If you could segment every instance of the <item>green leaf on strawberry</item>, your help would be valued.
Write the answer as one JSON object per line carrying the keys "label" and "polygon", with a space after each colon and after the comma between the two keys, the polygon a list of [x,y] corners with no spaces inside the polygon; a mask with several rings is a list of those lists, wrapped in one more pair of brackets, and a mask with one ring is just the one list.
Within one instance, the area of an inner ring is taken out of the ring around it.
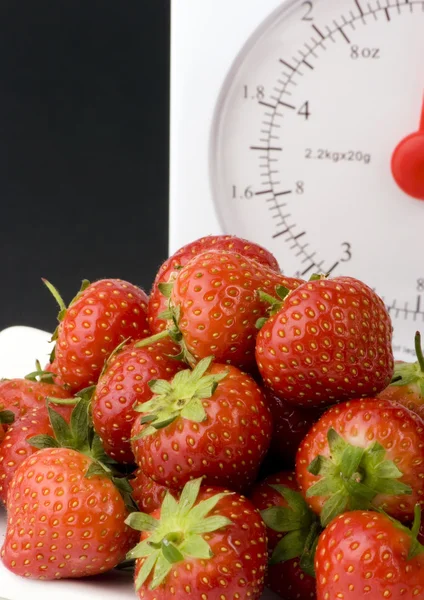
{"label": "green leaf on strawberry", "polygon": [[321,478],[309,488],[306,493],[307,498],[315,496],[329,496],[324,505],[321,515],[321,522],[324,527],[340,513],[346,510],[370,509],[372,500],[379,494],[399,495],[412,493],[411,487],[399,481],[403,474],[398,468],[394,462],[386,459],[386,451],[380,443],[374,442],[366,448],[354,446],[346,441],[331,427],[326,434],[331,454],[330,458],[319,455],[309,464],[308,473]]}
{"label": "green leaf on strawberry", "polygon": [[213,554],[208,543],[200,534],[217,530],[232,524],[231,520],[221,515],[207,516],[228,492],[218,493],[195,505],[200,489],[202,477],[187,483],[184,487],[178,502],[168,490],[163,503],[159,521],[143,513],[133,513],[126,519],[126,523],[135,530],[151,532],[149,537],[138,544],[127,555],[127,559],[146,557],[136,580],[136,590],[140,589],[149,576],[153,572],[152,580],[149,587],[153,590],[161,584],[171,569],[173,564],[183,561],[188,557],[206,560],[212,558]]}
{"label": "green leaf on strawberry", "polygon": [[422,396],[424,396],[424,358],[421,343],[421,337],[420,332],[417,331],[415,335],[414,343],[417,359],[417,361],[413,363],[401,362],[396,363],[392,380],[390,385],[398,387],[409,386],[413,385],[417,386]]}
{"label": "green leaf on strawberry", "polygon": [[214,374],[206,374],[213,360],[213,356],[200,360],[193,370],[187,369],[178,372],[170,382],[165,380],[153,380],[148,383],[155,395],[150,400],[135,407],[135,411],[143,413],[142,422],[150,425],[139,434],[141,438],[153,434],[157,430],[167,426],[180,416],[190,421],[201,422],[207,418],[206,413],[201,400],[211,397],[215,391],[218,383],[226,377],[226,372]]}
{"label": "green leaf on strawberry", "polygon": [[313,563],[314,554],[311,550],[316,545],[321,529],[317,516],[313,513],[300,493],[286,486],[278,484],[269,485],[278,492],[287,501],[287,507],[275,506],[262,510],[261,515],[266,525],[271,529],[280,533],[286,533],[273,550],[269,565],[273,565],[299,557],[304,571],[313,576],[314,572]]}

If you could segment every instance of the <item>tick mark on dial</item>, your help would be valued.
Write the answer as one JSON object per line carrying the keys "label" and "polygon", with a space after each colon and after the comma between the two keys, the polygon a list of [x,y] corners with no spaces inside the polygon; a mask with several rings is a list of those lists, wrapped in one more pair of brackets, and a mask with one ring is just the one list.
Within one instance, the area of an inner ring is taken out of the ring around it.
{"label": "tick mark on dial", "polygon": [[276,109],[276,107],[266,102],[262,101],[258,101],[258,104],[260,104],[264,106],[268,107],[274,110]]}
{"label": "tick mark on dial", "polygon": [[312,27],[318,34],[322,39],[325,39],[325,37],[321,31],[320,31],[316,25],[312,25]]}
{"label": "tick mark on dial", "polygon": [[279,99],[278,104],[279,104],[287,108],[293,109],[297,108],[296,107],[290,104],[284,102],[280,100]]}
{"label": "tick mark on dial", "polygon": [[346,41],[346,42],[350,44],[351,43],[350,40],[346,34],[341,27],[337,27],[337,28],[340,32]]}
{"label": "tick mark on dial", "polygon": [[364,13],[359,3],[359,0],[355,0],[355,3],[362,18],[364,15]]}
{"label": "tick mark on dial", "polygon": [[307,59],[303,59],[302,62],[308,67],[312,70],[314,70],[314,68],[310,63],[305,60]]}
{"label": "tick mark on dial", "polygon": [[251,150],[268,151],[282,151],[282,148],[280,147],[261,147],[251,146],[250,148]]}
{"label": "tick mark on dial", "polygon": [[293,71],[297,70],[291,65],[285,61],[281,59],[279,59],[280,62],[287,67]]}
{"label": "tick mark on dial", "polygon": [[387,6],[384,10],[385,13],[388,21],[390,21],[391,20],[389,10]]}

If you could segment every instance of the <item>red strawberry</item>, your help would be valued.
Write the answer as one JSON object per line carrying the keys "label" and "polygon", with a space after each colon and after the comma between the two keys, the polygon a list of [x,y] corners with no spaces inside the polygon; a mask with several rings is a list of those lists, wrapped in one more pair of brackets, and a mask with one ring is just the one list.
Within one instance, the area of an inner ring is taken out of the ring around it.
{"label": "red strawberry", "polygon": [[97,574],[111,569],[119,563],[134,542],[133,532],[125,523],[128,512],[123,499],[114,484],[107,477],[97,474],[90,475],[88,469],[95,463],[88,457],[71,449],[59,448],[48,448],[39,451],[25,460],[17,469],[11,482],[7,501],[8,519],[6,534],[1,554],[4,565],[14,573],[28,578],[47,579],[72,578]]}
{"label": "red strawberry", "polygon": [[361,599],[366,598],[373,599],[412,600],[424,597],[424,548],[416,540],[416,530],[419,526],[419,517],[413,532],[388,518],[385,514],[368,511],[363,512],[358,510],[339,515],[320,536],[316,552],[317,600]]}
{"label": "red strawberry", "polygon": [[[53,435],[53,430],[51,426],[47,410],[34,409],[16,420],[9,428],[4,439],[0,445],[0,501],[6,503],[8,488],[13,475],[20,464],[29,456],[37,451],[36,447],[32,446],[28,440],[34,436],[39,435]],[[71,413],[71,407],[67,405],[66,409],[68,413],[67,421],[69,421]]]}
{"label": "red strawberry", "polygon": [[350,510],[381,507],[389,514],[402,520],[412,519],[415,503],[424,503],[424,422],[408,409],[385,400],[363,399],[347,402],[330,408],[315,424],[299,447],[296,464],[296,475],[301,490],[313,510],[320,515],[324,526],[338,514]]}
{"label": "red strawberry", "polygon": [[150,295],[148,308],[150,329],[154,334],[166,328],[166,321],[160,318],[159,315],[168,308],[166,299],[160,291],[159,284],[164,283],[168,283],[174,281],[178,271],[183,267],[192,259],[201,253],[212,249],[217,250],[223,250],[237,252],[264,265],[274,271],[278,272],[280,271],[278,263],[275,257],[266,249],[254,243],[232,235],[222,235],[214,236],[210,235],[196,240],[184,246],[177,251],[162,264],[157,273]]}
{"label": "red strawberry", "polygon": [[[60,386],[55,384],[28,380],[28,379],[9,379],[0,380],[0,411],[11,411],[17,417],[22,416],[28,412],[37,409],[45,410],[47,415],[46,404],[46,398],[51,398],[68,399],[71,393]],[[67,414],[69,412],[68,408],[65,407],[57,409]]]}
{"label": "red strawberry", "polygon": [[294,466],[297,450],[300,444],[312,426],[321,416],[323,411],[319,409],[308,409],[300,408],[290,403],[286,402],[265,387],[264,391],[268,405],[271,411],[273,423],[273,431],[270,450],[270,453],[274,461],[278,460],[280,464],[290,468]]}
{"label": "red strawberry", "polygon": [[45,282],[54,295],[61,309],[59,316],[60,323],[52,339],[57,339],[55,350],[54,365],[62,381],[73,391],[78,391],[96,383],[105,362],[114,349],[124,340],[139,339],[149,335],[147,320],[147,305],[148,299],[144,291],[130,283],[117,279],[103,279],[90,284],[87,281],[67,309],[57,291],[49,283]]}
{"label": "red strawberry", "polygon": [[[147,476],[142,469],[138,468],[134,473],[134,478],[129,481],[133,489],[132,496],[140,511],[150,513],[160,507],[163,501],[168,488],[157,483]],[[171,492],[176,496],[179,492]]]}
{"label": "red strawberry", "polygon": [[178,503],[168,492],[161,508],[151,514],[133,513],[126,521],[133,527],[141,531],[141,542],[128,554],[128,558],[136,558],[135,585],[138,598],[145,600],[167,600],[171,597],[215,600],[248,598],[252,600],[259,599],[263,591],[267,557],[265,526],[258,512],[248,500],[238,494],[225,492],[222,488],[200,488],[201,478],[186,484]]}
{"label": "red strawberry", "polygon": [[[170,308],[168,316],[172,319],[169,332],[174,339],[181,340],[182,348],[191,363],[213,354],[218,362],[226,362],[247,370],[256,369],[254,353],[258,319],[265,317],[269,307],[268,298],[276,295],[279,289],[293,289],[302,283],[299,279],[287,278],[238,253],[219,251],[208,251],[196,257],[180,270],[173,284],[165,290],[170,293]],[[152,337],[156,340],[167,333],[162,332]]]}
{"label": "red strawberry", "polygon": [[414,364],[396,360],[392,383],[377,396],[380,398],[390,400],[401,404],[424,418],[424,358],[421,346],[421,334],[417,332],[415,338],[415,345],[417,360]]}
{"label": "red strawberry", "polygon": [[392,327],[389,315],[382,300],[364,283],[350,277],[340,277],[332,279],[318,279],[303,284],[287,296],[280,311],[268,320],[259,332],[256,345],[256,356],[259,370],[266,384],[285,400],[300,406],[316,406],[333,404],[341,400],[375,395],[389,384],[393,373]]}
{"label": "red strawberry", "polygon": [[58,369],[56,364],[54,360],[51,364],[50,361],[44,368],[44,372],[46,373],[50,373],[55,384],[63,386],[65,382],[63,382],[58,374]]}
{"label": "red strawberry", "polygon": [[119,462],[134,462],[134,457],[130,446],[131,429],[137,415],[134,409],[135,404],[148,401],[154,395],[149,386],[150,379],[171,379],[176,372],[182,368],[184,364],[169,357],[178,354],[179,348],[169,339],[164,339],[153,345],[138,348],[132,343],[112,355],[99,379],[92,402],[92,415],[94,427],[101,439],[105,450],[110,456]]}
{"label": "red strawberry", "polygon": [[180,488],[191,478],[204,476],[207,484],[227,485],[237,491],[245,489],[254,481],[260,465],[269,447],[271,432],[271,416],[262,392],[254,380],[235,367],[211,363],[211,359],[203,359],[192,372],[189,368],[176,374],[172,381],[158,380],[151,386],[156,395],[148,402],[136,408],[143,413],[134,425],[132,446],[136,461],[146,474],[159,483],[168,487]]}
{"label": "red strawberry", "polygon": [[267,587],[286,600],[306,600],[315,597],[316,582],[314,576],[304,571],[300,563],[305,567],[307,561],[310,572],[313,571],[313,557],[307,556],[307,544],[313,545],[314,540],[318,535],[319,529],[313,515],[309,510],[302,497],[297,491],[298,487],[294,474],[289,472],[282,472],[268,477],[254,486],[250,495],[251,502],[260,510],[267,527],[268,550],[271,560],[265,582]]}

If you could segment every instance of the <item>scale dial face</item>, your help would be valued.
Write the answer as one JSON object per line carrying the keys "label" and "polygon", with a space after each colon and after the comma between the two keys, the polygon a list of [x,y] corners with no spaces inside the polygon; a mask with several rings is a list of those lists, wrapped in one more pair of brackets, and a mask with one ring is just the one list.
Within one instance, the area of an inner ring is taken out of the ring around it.
{"label": "scale dial face", "polygon": [[[418,329],[424,330],[424,194],[420,192],[424,179],[424,124],[423,111],[424,65],[424,0],[300,0],[285,3],[263,23],[242,48],[227,77],[217,104],[211,135],[211,181],[214,200],[222,230],[259,242],[275,253],[285,274],[307,278],[315,272],[349,275],[361,279],[376,290],[388,306],[394,324],[394,351],[399,356],[412,353],[414,333]],[[408,134],[413,134],[411,143],[404,144]]]}

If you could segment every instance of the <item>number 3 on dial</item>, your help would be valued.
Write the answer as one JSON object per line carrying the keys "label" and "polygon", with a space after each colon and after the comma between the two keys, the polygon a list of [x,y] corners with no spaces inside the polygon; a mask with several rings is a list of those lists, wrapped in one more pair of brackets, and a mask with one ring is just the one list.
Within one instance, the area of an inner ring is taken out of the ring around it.
{"label": "number 3 on dial", "polygon": [[342,245],[344,251],[344,255],[340,260],[343,262],[347,262],[351,260],[352,256],[351,248],[351,244],[347,242],[342,243]]}

